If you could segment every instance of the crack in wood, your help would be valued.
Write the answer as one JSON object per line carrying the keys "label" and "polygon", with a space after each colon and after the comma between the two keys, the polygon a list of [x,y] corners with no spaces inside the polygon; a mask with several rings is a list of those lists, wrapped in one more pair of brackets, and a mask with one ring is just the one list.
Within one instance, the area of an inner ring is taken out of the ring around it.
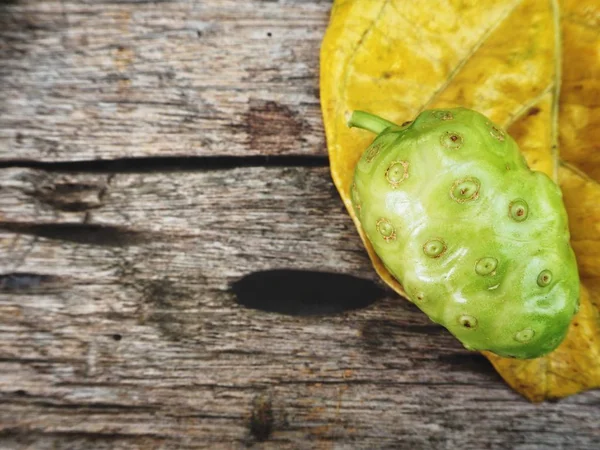
{"label": "crack in wood", "polygon": [[9,222],[0,222],[0,230],[50,239],[97,246],[118,247],[123,247],[139,245],[159,240],[165,240],[167,236],[157,233],[133,230],[122,226],[118,226],[82,223],[49,223],[45,224],[35,223]]}
{"label": "crack in wood", "polygon": [[106,160],[87,160],[56,162],[48,161],[11,159],[0,161],[0,169],[7,168],[21,168],[42,169],[48,172],[118,173],[182,172],[211,171],[250,167],[327,167],[329,163],[327,156],[320,156],[256,155],[247,157],[225,156],[209,156],[155,157],[121,158]]}
{"label": "crack in wood", "polygon": [[126,439],[135,439],[137,440],[148,437],[155,438],[164,438],[169,437],[165,434],[153,433],[121,433],[108,430],[104,432],[65,430],[60,431],[31,429],[26,427],[7,427],[0,430],[0,438],[7,437],[19,437],[28,438],[33,441],[35,439],[44,439],[50,437],[67,437],[73,439],[78,439],[110,441],[116,441]]}

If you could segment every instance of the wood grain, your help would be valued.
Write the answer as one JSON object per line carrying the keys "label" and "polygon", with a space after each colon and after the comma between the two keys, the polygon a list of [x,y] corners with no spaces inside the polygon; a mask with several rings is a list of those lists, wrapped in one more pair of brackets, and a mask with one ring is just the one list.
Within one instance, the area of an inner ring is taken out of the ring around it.
{"label": "wood grain", "polygon": [[600,390],[553,403],[533,406],[510,390],[481,355],[470,352],[406,301],[390,294],[366,309],[330,316],[293,317],[240,307],[230,287],[232,282],[252,271],[281,268],[339,272],[376,280],[366,256],[324,168],[249,168],[196,172],[106,174],[49,172],[17,168],[0,171],[1,244],[11,255],[1,261],[0,301],[0,386],[2,398],[0,443],[7,448],[231,448],[495,448],[597,448],[600,437],[596,419]]}
{"label": "wood grain", "polygon": [[256,0],[132,1],[19,0],[0,4],[0,160],[28,159],[49,161],[106,159],[144,156],[245,155],[322,155],[326,154],[318,97],[318,56],[321,37],[327,23],[331,2],[326,0],[290,1],[277,2]]}
{"label": "wood grain", "polygon": [[509,389],[481,355],[464,350],[448,333],[380,284],[329,176],[318,99],[318,50],[331,5],[330,0],[153,0],[0,0],[0,427],[0,448],[5,449],[434,449],[598,449],[600,390],[534,406]]}

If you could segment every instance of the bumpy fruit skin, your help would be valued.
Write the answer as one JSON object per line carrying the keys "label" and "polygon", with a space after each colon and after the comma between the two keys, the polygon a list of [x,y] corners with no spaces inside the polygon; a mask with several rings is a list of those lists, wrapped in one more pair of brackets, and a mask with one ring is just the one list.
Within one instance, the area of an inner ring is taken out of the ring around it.
{"label": "bumpy fruit skin", "polygon": [[388,270],[402,283],[410,299],[435,322],[444,326],[470,350],[489,350],[499,355],[520,358],[535,358],[552,351],[563,341],[579,301],[579,281],[576,260],[570,244],[567,217],[559,187],[544,174],[529,169],[514,140],[482,114],[463,108],[423,111],[413,122],[403,126],[392,125],[384,129],[365,151],[356,167],[352,196],[354,209],[370,242]]}

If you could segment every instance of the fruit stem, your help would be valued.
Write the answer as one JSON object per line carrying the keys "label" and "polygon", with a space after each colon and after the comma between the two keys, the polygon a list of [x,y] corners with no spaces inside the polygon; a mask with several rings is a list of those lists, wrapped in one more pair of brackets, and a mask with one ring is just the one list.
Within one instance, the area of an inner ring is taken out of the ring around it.
{"label": "fruit stem", "polygon": [[351,116],[348,122],[348,127],[355,127],[367,130],[372,132],[376,134],[379,134],[389,127],[397,127],[397,125],[380,117],[364,111],[357,111],[352,112]]}

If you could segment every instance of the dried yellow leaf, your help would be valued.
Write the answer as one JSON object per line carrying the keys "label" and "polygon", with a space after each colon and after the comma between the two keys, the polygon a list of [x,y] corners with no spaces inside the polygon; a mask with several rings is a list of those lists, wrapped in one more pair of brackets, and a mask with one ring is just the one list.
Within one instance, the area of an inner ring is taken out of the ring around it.
{"label": "dried yellow leaf", "polygon": [[600,249],[600,153],[592,151],[600,140],[600,50],[598,46],[600,30],[600,6],[592,0],[541,1],[537,0],[408,2],[400,0],[338,0],[334,4],[330,23],[321,50],[321,99],[333,180],[356,226],[377,272],[397,293],[404,295],[402,287],[387,271],[371,247],[352,208],[350,191],[355,165],[372,138],[369,134],[346,127],[349,112],[356,109],[370,111],[397,123],[413,119],[420,111],[430,108],[462,106],[480,111],[505,127],[518,142],[531,167],[545,172],[561,183],[569,215],[573,242],[584,281],[580,310],[563,345],[546,357],[527,361],[501,358],[491,354],[486,354],[500,373],[512,387],[533,401],[563,396],[600,385],[600,328],[598,308],[600,301],[593,287],[600,287],[597,265]]}

